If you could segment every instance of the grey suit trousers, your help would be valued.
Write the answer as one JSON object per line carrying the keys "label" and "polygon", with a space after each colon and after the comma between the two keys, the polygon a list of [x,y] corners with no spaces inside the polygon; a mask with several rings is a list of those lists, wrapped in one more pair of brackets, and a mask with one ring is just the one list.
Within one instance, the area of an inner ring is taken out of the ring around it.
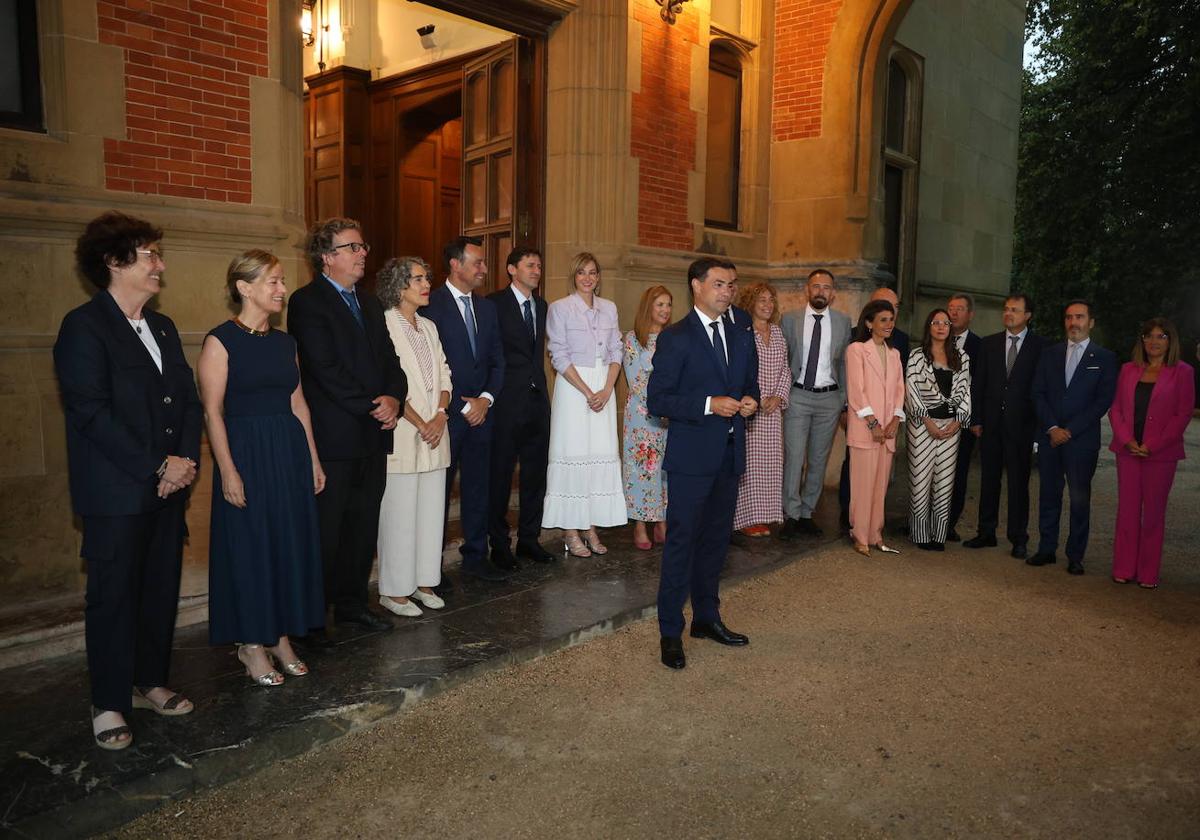
{"label": "grey suit trousers", "polygon": [[790,518],[811,518],[822,492],[827,462],[845,399],[844,389],[817,394],[794,387],[789,398],[790,402],[784,416],[785,465],[784,469],[783,502],[785,515]]}

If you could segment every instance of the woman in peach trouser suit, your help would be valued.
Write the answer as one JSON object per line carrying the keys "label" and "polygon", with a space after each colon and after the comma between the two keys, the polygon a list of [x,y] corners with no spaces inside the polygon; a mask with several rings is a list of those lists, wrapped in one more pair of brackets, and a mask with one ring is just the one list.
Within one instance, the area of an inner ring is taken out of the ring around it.
{"label": "woman in peach trouser suit", "polygon": [[876,300],[868,303],[861,312],[853,340],[845,354],[848,404],[846,440],[850,449],[851,490],[850,513],[855,551],[868,557],[871,545],[886,553],[900,553],[882,542],[885,497],[896,445],[897,430],[904,419],[905,380],[899,354],[888,342],[894,328],[895,310],[888,301]]}
{"label": "woman in peach trouser suit", "polygon": [[1178,335],[1171,321],[1155,317],[1144,324],[1131,361],[1120,370],[1114,402],[1108,416],[1114,433],[1110,449],[1117,455],[1118,503],[1112,575],[1114,582],[1122,584],[1135,581],[1145,589],[1157,588],[1162,555],[1166,504],[1179,460],[1185,458],[1183,436],[1192,415],[1195,399],[1194,369],[1179,360],[1180,348]]}

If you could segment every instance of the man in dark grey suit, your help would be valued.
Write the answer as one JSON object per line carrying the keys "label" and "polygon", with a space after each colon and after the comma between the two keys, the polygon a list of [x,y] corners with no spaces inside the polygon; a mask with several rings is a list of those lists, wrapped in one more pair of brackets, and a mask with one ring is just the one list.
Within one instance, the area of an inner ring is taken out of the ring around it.
{"label": "man in dark grey suit", "polygon": [[[974,313],[974,299],[969,293],[959,292],[950,297],[946,307],[952,324],[952,335],[960,354],[965,354],[969,358],[972,378],[971,387],[972,408],[974,413],[979,405],[978,386],[979,380],[974,371],[981,360],[981,337],[969,329]],[[955,529],[965,505],[966,488],[971,460],[977,436],[971,429],[965,429],[960,435],[954,487],[951,504],[947,542],[958,542],[962,539]],[[978,422],[972,421],[972,427],[977,426]]]}
{"label": "man in dark grey suit", "polygon": [[850,335],[850,322],[847,316],[830,308],[836,294],[834,276],[824,268],[810,272],[806,286],[808,301],[805,309],[784,314],[781,325],[788,347],[793,386],[790,401],[784,417],[785,459],[783,497],[785,521],[778,537],[787,540],[804,534],[819,536],[822,530],[811,520],[823,488],[826,465],[845,399],[845,351]]}

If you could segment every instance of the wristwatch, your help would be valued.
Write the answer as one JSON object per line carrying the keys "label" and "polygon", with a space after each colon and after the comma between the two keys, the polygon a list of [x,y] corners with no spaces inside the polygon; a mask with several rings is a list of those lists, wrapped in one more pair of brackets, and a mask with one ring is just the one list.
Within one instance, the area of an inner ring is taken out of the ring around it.
{"label": "wristwatch", "polygon": [[873,430],[879,426],[880,424],[878,420],[873,418],[867,421],[867,426],[869,430]]}

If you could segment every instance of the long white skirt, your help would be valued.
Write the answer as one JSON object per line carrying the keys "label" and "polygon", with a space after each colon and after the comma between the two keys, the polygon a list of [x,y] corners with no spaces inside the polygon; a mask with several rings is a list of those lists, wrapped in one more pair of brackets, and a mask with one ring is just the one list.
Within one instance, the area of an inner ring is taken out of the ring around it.
{"label": "long white skirt", "polygon": [[[614,394],[601,412],[593,412],[580,392],[560,375],[553,392],[547,485],[542,525],[546,528],[586,529],[593,526],[610,527],[627,524],[627,515],[616,427],[616,398]],[[576,370],[590,390],[597,391],[604,387],[609,367],[598,360],[593,367],[576,366]]]}

